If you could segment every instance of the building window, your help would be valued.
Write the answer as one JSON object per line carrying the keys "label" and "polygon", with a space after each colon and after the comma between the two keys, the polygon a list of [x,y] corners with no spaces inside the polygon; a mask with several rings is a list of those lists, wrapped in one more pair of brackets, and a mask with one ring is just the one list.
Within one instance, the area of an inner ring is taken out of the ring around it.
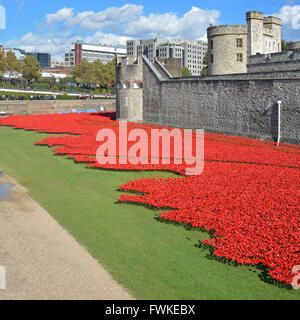
{"label": "building window", "polygon": [[135,81],[134,84],[134,88],[136,89],[140,89],[144,86],[143,85],[142,81]]}
{"label": "building window", "polygon": [[213,40],[211,40],[210,43],[211,49],[213,49]]}
{"label": "building window", "polygon": [[237,53],[237,62],[243,62],[243,54],[241,53]]}
{"label": "building window", "polygon": [[211,63],[215,62],[214,61],[214,57],[212,53],[211,55]]}
{"label": "building window", "polygon": [[124,81],[123,84],[123,89],[130,89],[130,82],[126,81]]}
{"label": "building window", "polygon": [[236,47],[238,48],[242,48],[243,46],[243,39],[239,38],[237,39],[236,40]]}

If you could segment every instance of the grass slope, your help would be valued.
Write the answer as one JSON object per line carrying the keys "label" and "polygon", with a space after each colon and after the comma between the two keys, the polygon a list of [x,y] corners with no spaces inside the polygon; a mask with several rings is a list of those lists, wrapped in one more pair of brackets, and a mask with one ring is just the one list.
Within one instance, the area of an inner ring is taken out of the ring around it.
{"label": "grass slope", "polygon": [[54,156],[49,148],[33,145],[34,141],[39,140],[46,135],[4,127],[0,127],[0,167],[27,189],[32,197],[37,201],[91,253],[112,275],[116,280],[127,288],[137,299],[300,299],[299,291],[280,288],[262,281],[259,277],[261,271],[253,267],[241,266],[235,267],[207,258],[208,252],[195,247],[199,240],[207,238],[208,234],[197,231],[189,231],[182,227],[158,222],[154,219],[157,213],[142,206],[115,204],[120,193],[115,190],[122,182],[120,177],[124,177],[124,182],[131,178],[147,173],[136,173],[87,169],[81,164],[76,164],[72,161],[60,156]]}

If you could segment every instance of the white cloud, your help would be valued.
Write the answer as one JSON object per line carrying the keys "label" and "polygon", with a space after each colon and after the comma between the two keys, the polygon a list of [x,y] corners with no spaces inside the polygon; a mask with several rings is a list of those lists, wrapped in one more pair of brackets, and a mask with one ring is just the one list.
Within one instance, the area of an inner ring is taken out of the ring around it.
{"label": "white cloud", "polygon": [[104,10],[98,12],[90,11],[86,11],[75,13],[73,8],[63,8],[52,14],[47,14],[43,23],[44,29],[40,29],[37,33],[27,33],[22,38],[12,40],[5,44],[7,46],[14,46],[23,48],[29,51],[50,52],[54,58],[59,56],[62,61],[65,52],[69,51],[72,43],[77,40],[82,40],[93,43],[120,44],[125,44],[126,40],[131,39],[146,39],[157,37],[170,39],[174,38],[197,39],[202,39],[206,38],[206,30],[209,24],[217,24],[220,12],[216,10],[204,10],[197,7],[192,7],[191,10],[182,15],[179,15],[173,12],[143,14],[143,5],[126,4],[121,7],[110,7]]}
{"label": "white cloud", "polygon": [[97,32],[93,35],[86,38],[85,41],[88,43],[104,43],[110,45],[116,45],[120,44],[125,45],[127,40],[133,39],[131,37],[121,36],[116,35],[111,33],[104,33],[100,31],[98,32]]}
{"label": "white cloud", "polygon": [[192,9],[181,17],[178,17],[175,13],[155,14],[151,14],[148,16],[142,16],[128,24],[124,29],[125,35],[146,38],[150,38],[155,34],[162,38],[174,38],[197,39],[201,39],[206,38],[206,31],[209,24],[216,24],[219,16],[220,12],[216,10],[203,10],[193,6]]}
{"label": "white cloud", "polygon": [[7,47],[18,47],[24,49],[25,51],[32,52],[38,51],[39,52],[44,52],[51,53],[53,59],[63,61],[64,57],[64,53],[69,51],[72,43],[77,40],[81,40],[81,38],[72,34],[68,32],[59,33],[58,34],[52,33],[38,34],[28,33],[24,35],[21,39],[14,39],[9,41],[4,45]]}
{"label": "white cloud", "polygon": [[64,26],[69,28],[72,27],[78,27],[83,30],[97,30],[107,28],[112,29],[119,28],[124,23],[128,23],[132,20],[141,15],[143,11],[143,6],[139,5],[130,4],[126,4],[119,8],[115,7],[111,7],[99,12],[87,11],[78,13],[77,15],[66,20]]}
{"label": "white cloud", "polygon": [[61,22],[71,18],[73,15],[74,8],[66,8],[66,7],[57,11],[56,13],[52,14],[47,14],[45,20],[46,25],[53,25],[59,22]]}
{"label": "white cloud", "polygon": [[282,32],[283,30],[283,36],[289,40],[300,40],[300,5],[296,5],[292,6],[286,5],[281,8],[279,12],[272,14],[282,19],[283,27]]}

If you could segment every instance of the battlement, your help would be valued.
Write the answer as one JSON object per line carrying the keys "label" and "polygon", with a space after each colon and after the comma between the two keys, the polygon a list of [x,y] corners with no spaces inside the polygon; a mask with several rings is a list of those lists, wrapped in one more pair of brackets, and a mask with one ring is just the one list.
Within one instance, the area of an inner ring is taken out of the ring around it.
{"label": "battlement", "polygon": [[142,62],[142,58],[140,55],[137,59],[134,57],[128,56],[126,57],[119,57],[117,58],[117,62],[119,66],[124,66],[137,64],[141,64]]}
{"label": "battlement", "polygon": [[300,52],[285,51],[287,52],[282,52],[267,54],[259,54],[252,56],[251,55],[248,59],[248,64],[257,64],[274,63],[278,63],[294,61],[299,61],[299,65],[300,63]]}
{"label": "battlement", "polygon": [[264,14],[262,12],[254,11],[250,11],[246,13],[246,15],[247,21],[251,19],[262,20],[264,20]]}
{"label": "battlement", "polygon": [[267,16],[269,17],[265,17],[264,20],[264,25],[270,25],[271,29],[272,28],[272,24],[279,25],[277,26],[282,26],[282,20],[279,18],[271,16]]}
{"label": "battlement", "polygon": [[271,36],[271,38],[274,34],[273,29],[268,27],[265,27],[264,25],[263,30],[263,34],[269,36]]}
{"label": "battlement", "polygon": [[212,26],[207,29],[207,36],[209,37],[218,35],[233,34],[247,34],[248,30],[247,25],[237,25],[233,24],[229,26],[227,25]]}

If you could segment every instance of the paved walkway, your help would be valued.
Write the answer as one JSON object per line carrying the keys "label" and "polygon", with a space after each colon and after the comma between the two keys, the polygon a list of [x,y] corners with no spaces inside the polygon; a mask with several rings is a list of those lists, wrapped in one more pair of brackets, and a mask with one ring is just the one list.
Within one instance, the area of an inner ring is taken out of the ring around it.
{"label": "paved walkway", "polygon": [[[0,175],[0,185],[8,189],[10,200],[7,200],[7,193],[2,191],[2,198],[0,195],[0,265],[6,268],[6,290],[1,290],[1,266],[0,269],[0,300],[5,299],[101,299],[109,300],[114,299],[132,299],[129,293],[114,281],[108,272],[65,230],[40,206],[28,196],[26,190],[6,175]],[[14,186],[9,188],[10,183]]]}

